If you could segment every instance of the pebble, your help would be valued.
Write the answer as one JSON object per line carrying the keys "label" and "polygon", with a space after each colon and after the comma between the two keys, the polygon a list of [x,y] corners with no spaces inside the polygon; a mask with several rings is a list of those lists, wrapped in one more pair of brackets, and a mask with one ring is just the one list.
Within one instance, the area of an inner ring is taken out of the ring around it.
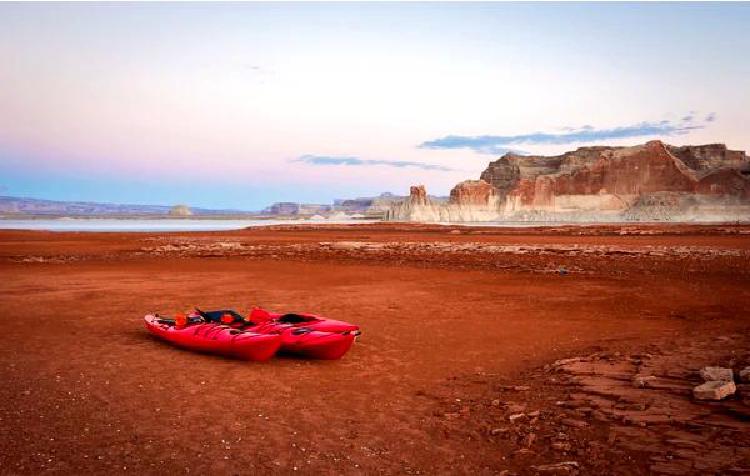
{"label": "pebble", "polygon": [[549,464],[532,466],[532,469],[538,472],[552,473],[559,474],[565,474],[570,473],[579,468],[578,462],[574,461],[565,461],[557,463]]}
{"label": "pebble", "polygon": [[570,443],[566,442],[553,442],[551,446],[552,446],[552,448],[558,451],[570,451],[572,447]]}
{"label": "pebble", "polygon": [[632,380],[633,387],[638,388],[644,388],[649,387],[650,383],[651,383],[657,379],[657,377],[653,375],[635,375]]}
{"label": "pebble", "polygon": [[566,418],[561,420],[562,425],[578,428],[583,428],[588,426],[588,423],[584,421],[568,418]]}
{"label": "pebble", "polygon": [[508,417],[508,419],[510,422],[514,422],[517,420],[523,419],[526,418],[526,414],[522,413],[517,413],[519,414],[513,414]]}
{"label": "pebble", "polygon": [[715,380],[713,381],[709,381],[701,385],[694,387],[693,392],[693,396],[698,400],[721,400],[735,393],[736,389],[734,382],[730,381]]}

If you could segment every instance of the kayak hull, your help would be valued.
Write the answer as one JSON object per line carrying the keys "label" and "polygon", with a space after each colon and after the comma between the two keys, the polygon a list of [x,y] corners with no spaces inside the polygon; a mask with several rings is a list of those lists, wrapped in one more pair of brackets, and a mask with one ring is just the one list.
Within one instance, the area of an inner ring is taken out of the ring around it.
{"label": "kayak hull", "polygon": [[178,347],[198,352],[215,354],[243,360],[256,361],[264,361],[269,359],[281,348],[282,338],[279,333],[266,333],[262,334],[250,331],[245,331],[214,323],[198,324],[181,327],[160,323],[158,317],[148,314],[144,319],[146,328],[154,335]]}
{"label": "kayak hull", "polygon": [[354,334],[313,331],[307,332],[303,334],[295,335],[295,329],[287,329],[281,333],[282,339],[281,352],[298,356],[323,360],[337,360],[343,357],[350,349],[354,341]]}
{"label": "kayak hull", "polygon": [[255,318],[258,323],[248,328],[254,332],[263,334],[268,333],[277,333],[281,335],[281,352],[302,357],[327,360],[334,360],[342,358],[351,348],[355,339],[360,333],[358,326],[341,321],[331,320],[312,315],[293,314],[300,320],[293,322],[284,321],[284,315],[272,313],[255,308],[249,319]]}

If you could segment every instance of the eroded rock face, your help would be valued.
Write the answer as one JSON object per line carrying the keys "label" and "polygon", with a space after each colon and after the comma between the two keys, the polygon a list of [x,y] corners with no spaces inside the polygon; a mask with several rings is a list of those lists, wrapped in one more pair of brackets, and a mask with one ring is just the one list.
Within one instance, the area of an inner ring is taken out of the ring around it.
{"label": "eroded rock face", "polygon": [[426,190],[424,185],[420,185],[416,186],[411,186],[410,191],[409,202],[414,205],[427,205],[428,203],[427,195]]}
{"label": "eroded rock face", "polygon": [[499,194],[504,198],[508,191],[513,190],[519,182],[521,176],[520,165],[521,161],[515,159],[522,157],[513,155],[508,153],[496,161],[490,163],[487,169],[480,174],[480,179],[492,185]]}
{"label": "eroded rock face", "polygon": [[[527,156],[509,153],[490,163],[479,181],[471,180],[459,183],[451,192],[449,204],[432,204],[431,216],[450,216],[452,221],[515,220],[614,221],[642,220],[675,221],[732,221],[750,219],[750,159],[744,152],[728,150],[722,143],[697,146],[671,146],[657,140],[631,147],[584,147],[556,156]],[[411,203],[428,206],[420,197],[426,193],[413,187]],[[391,219],[414,219],[390,212]]]}
{"label": "eroded rock face", "polygon": [[404,221],[454,221],[459,222],[490,221],[499,219],[499,201],[494,187],[481,180],[469,180],[460,183],[452,189],[448,203],[432,201],[428,195],[423,185],[411,186],[408,200],[392,205],[386,215],[386,219]]}
{"label": "eroded rock face", "polygon": [[701,175],[705,173],[710,173],[718,169],[729,167],[734,168],[739,168],[748,163],[746,155],[743,151],[736,151],[728,150],[724,144],[708,144],[710,145],[690,146],[667,146],[670,152],[692,170]]}
{"label": "eroded rock face", "polygon": [[473,205],[486,206],[492,204],[496,195],[495,188],[483,180],[466,180],[458,184],[451,190],[449,203],[460,205]]}

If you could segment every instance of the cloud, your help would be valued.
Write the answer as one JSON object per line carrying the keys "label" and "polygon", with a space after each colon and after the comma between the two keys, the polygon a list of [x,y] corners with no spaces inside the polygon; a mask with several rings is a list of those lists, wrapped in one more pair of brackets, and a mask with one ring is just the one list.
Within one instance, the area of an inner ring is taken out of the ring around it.
{"label": "cloud", "polygon": [[679,122],[665,120],[656,122],[643,122],[632,125],[601,129],[588,125],[576,128],[570,127],[564,127],[562,133],[554,133],[536,132],[528,134],[502,136],[498,135],[465,136],[451,135],[422,143],[417,147],[425,149],[469,149],[478,153],[496,155],[508,152],[518,152],[510,147],[517,145],[558,145],[640,137],[667,136],[684,135],[696,130],[705,128],[707,123],[713,122],[716,118],[715,113],[708,114],[702,122],[695,122],[695,116],[691,113],[681,118]]}
{"label": "cloud", "polygon": [[318,166],[342,165],[349,166],[387,166],[400,168],[411,167],[427,170],[448,171],[453,171],[453,169],[440,165],[409,161],[396,161],[369,159],[363,159],[353,156],[331,156],[309,155],[304,155],[292,160],[294,162],[301,162]]}

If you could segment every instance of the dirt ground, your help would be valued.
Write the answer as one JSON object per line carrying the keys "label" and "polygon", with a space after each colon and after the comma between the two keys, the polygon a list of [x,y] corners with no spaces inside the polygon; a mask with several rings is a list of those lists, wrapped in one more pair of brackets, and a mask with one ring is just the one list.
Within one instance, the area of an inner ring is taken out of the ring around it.
{"label": "dirt ground", "polygon": [[[270,474],[704,474],[750,474],[750,389],[740,383],[738,393],[721,402],[697,402],[690,395],[700,366],[723,365],[738,370],[750,364],[750,226],[649,225],[490,229],[484,228],[365,224],[357,226],[293,226],[211,233],[67,233],[0,231],[0,288],[5,336],[0,355],[0,473]],[[153,310],[168,313],[192,308],[232,307],[243,312],[256,305],[279,311],[307,311],[360,324],[364,334],[342,361],[327,362],[278,357],[263,363],[249,363],[178,350],[152,338],[143,327],[143,315]],[[643,388],[631,384],[634,374],[655,377]]]}

